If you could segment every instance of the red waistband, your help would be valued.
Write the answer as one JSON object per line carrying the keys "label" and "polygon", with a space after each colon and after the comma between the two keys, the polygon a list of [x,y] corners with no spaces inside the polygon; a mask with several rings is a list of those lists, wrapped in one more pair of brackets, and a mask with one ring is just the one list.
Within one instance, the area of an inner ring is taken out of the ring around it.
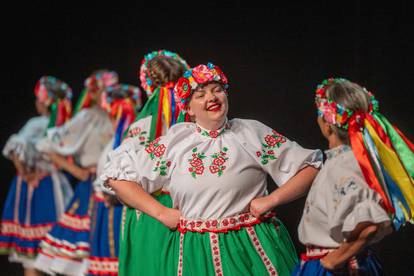
{"label": "red waistband", "polygon": [[248,213],[244,213],[231,217],[224,218],[220,219],[210,219],[206,220],[198,219],[189,219],[181,218],[179,225],[177,230],[182,233],[188,232],[186,231],[203,233],[204,232],[225,233],[231,231],[239,230],[244,227],[248,227],[253,226],[271,218],[276,216],[274,212],[269,212],[260,219],[256,218],[252,214]]}

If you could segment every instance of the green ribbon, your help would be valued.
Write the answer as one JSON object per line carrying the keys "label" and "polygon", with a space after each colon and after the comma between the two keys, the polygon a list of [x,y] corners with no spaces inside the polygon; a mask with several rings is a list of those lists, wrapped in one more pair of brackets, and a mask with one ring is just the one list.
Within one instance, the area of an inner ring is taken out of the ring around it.
{"label": "green ribbon", "polygon": [[397,132],[389,121],[381,114],[375,111],[373,114],[374,117],[388,135],[391,141],[393,146],[399,157],[404,167],[413,180],[414,178],[414,154]]}

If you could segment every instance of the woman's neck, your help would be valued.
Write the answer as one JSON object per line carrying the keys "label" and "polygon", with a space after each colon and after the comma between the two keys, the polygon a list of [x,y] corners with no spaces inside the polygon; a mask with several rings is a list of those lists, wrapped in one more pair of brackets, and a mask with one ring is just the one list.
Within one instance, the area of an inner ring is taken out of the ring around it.
{"label": "woman's neck", "polygon": [[217,130],[223,127],[226,122],[226,118],[222,119],[224,120],[217,121],[203,122],[196,121],[196,124],[200,126],[202,128],[208,130]]}
{"label": "woman's neck", "polygon": [[331,135],[327,140],[328,140],[329,148],[330,149],[331,149],[335,148],[344,144],[339,138],[339,137],[335,135]]}

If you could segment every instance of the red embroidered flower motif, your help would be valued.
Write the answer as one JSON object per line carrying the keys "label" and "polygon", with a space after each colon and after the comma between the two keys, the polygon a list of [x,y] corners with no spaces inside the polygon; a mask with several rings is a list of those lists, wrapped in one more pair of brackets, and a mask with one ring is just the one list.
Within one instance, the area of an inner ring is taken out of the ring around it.
{"label": "red embroidered flower motif", "polygon": [[209,169],[212,174],[216,174],[216,172],[218,176],[221,176],[226,167],[225,165],[224,167],[225,162],[229,159],[226,155],[228,151],[228,148],[226,147],[222,147],[224,148],[220,151],[210,156],[213,158],[213,159],[209,167]]}
{"label": "red embroidered flower motif", "polygon": [[219,134],[219,132],[215,130],[209,132],[209,136],[212,138],[217,138]]}
{"label": "red embroidered flower motif", "polygon": [[213,75],[209,68],[205,65],[199,65],[192,70],[192,75],[197,83],[200,84],[207,82],[212,80],[214,76]]}
{"label": "red embroidered flower motif", "polygon": [[204,171],[204,167],[202,166],[198,166],[200,167],[196,167],[195,172],[198,176],[199,175],[203,174]]}
{"label": "red embroidered flower motif", "polygon": [[154,153],[155,156],[157,157],[161,157],[164,153],[166,148],[164,144],[163,144],[159,145],[159,146],[155,148]]}
{"label": "red embroidered flower motif", "polygon": [[275,155],[275,149],[280,147],[282,144],[286,142],[286,138],[282,135],[274,130],[272,130],[272,134],[268,135],[266,135],[264,139],[265,143],[262,143],[262,147],[261,151],[257,151],[256,154],[261,160],[261,164],[266,165],[269,161],[270,160],[275,160],[277,159]]}
{"label": "red embroidered flower motif", "polygon": [[268,146],[273,147],[275,146],[277,142],[275,138],[276,137],[270,136],[272,135],[267,135],[265,138],[265,140]]}
{"label": "red embroidered flower motif", "polygon": [[[154,151],[156,144],[157,146],[160,138],[158,138],[149,143],[145,150],[146,150],[147,153],[152,153]],[[153,159],[152,157],[151,159]]]}
{"label": "red embroidered flower motif", "polygon": [[[213,160],[213,164],[219,166],[223,165],[225,163],[226,159],[225,159],[221,156],[219,156]],[[221,152],[220,153],[221,155]]]}
{"label": "red embroidered flower motif", "polygon": [[197,152],[197,148],[193,148],[192,151],[192,155],[191,153],[192,158],[188,159],[188,161],[190,166],[188,169],[190,173],[193,178],[196,178],[197,175],[202,175],[204,171],[205,167],[204,169],[203,159],[206,157],[204,153],[199,153]]}
{"label": "red embroidered flower motif", "polygon": [[190,165],[194,167],[198,167],[202,165],[203,165],[203,161],[198,157],[192,157],[194,158],[190,161]]}
{"label": "red embroidered flower motif", "polygon": [[218,172],[219,171],[219,167],[214,165],[213,165],[209,167],[210,172],[214,174]]}

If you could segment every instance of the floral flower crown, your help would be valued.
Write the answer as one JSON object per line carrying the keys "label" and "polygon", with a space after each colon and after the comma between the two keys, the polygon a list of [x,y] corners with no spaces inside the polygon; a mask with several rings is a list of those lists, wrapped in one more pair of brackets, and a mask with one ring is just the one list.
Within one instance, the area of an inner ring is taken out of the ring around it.
{"label": "floral flower crown", "polygon": [[118,74],[114,71],[103,70],[101,71],[97,71],[99,72],[93,74],[85,80],[84,86],[89,90],[87,91],[94,92],[99,91],[100,89],[109,87],[119,82]]}
{"label": "floral flower crown", "polygon": [[132,85],[126,84],[116,84],[111,86],[106,89],[105,95],[102,102],[102,107],[109,112],[112,113],[113,111],[114,103],[122,101],[127,101],[133,106],[136,111],[140,110],[142,106],[141,91],[138,87]]}
{"label": "floral flower crown", "polygon": [[52,76],[43,76],[37,81],[34,91],[35,95],[39,101],[49,106],[53,103],[61,99],[65,99],[70,101],[72,97],[72,89],[64,82]]}
{"label": "floral flower crown", "polygon": [[153,82],[150,77],[148,70],[148,65],[151,60],[156,57],[165,57],[172,58],[178,61],[183,64],[186,69],[190,68],[189,67],[185,60],[183,59],[177,54],[173,52],[166,50],[161,50],[157,51],[154,51],[144,56],[143,60],[142,60],[140,69],[139,76],[141,83],[142,88],[145,90],[148,96],[152,94],[156,88],[157,87]]}
{"label": "floral flower crown", "polygon": [[[347,130],[348,128],[349,119],[354,115],[355,111],[345,107],[342,105],[337,103],[332,100],[327,98],[326,93],[327,89],[333,84],[346,82],[349,80],[342,78],[330,78],[325,80],[317,86],[315,100],[318,112],[318,116],[322,117],[329,123],[336,126],[341,128]],[[368,94],[369,98],[369,108],[368,112],[371,113],[374,111],[378,111],[379,107],[378,102],[375,98],[373,94],[364,88],[362,89]]]}
{"label": "floral flower crown", "polygon": [[224,89],[227,90],[229,86],[227,78],[219,67],[211,63],[207,63],[207,65],[202,64],[195,67],[186,71],[182,77],[178,81],[174,89],[175,96],[178,103],[184,111],[184,108],[190,100],[192,92],[196,90],[198,86],[206,83],[216,81],[223,85]]}

